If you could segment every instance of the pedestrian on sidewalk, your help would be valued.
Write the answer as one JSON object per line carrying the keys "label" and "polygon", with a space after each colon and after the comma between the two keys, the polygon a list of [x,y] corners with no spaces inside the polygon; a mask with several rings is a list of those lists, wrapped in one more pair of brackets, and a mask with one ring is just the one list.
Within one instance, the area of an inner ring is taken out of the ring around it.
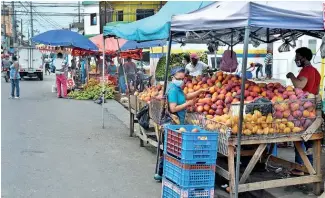
{"label": "pedestrian on sidewalk", "polygon": [[[12,56],[14,57],[12,59],[13,63],[10,67],[10,72],[11,90],[11,94],[10,98],[20,99],[20,89],[19,84],[20,78],[19,69],[19,65],[18,60],[16,56]],[[16,92],[16,97],[15,94],[15,90]]]}
{"label": "pedestrian on sidewalk", "polygon": [[121,91],[121,95],[125,95],[126,93],[126,84],[125,80],[124,69],[122,64],[120,64],[120,66],[118,68],[118,74],[119,80],[118,78],[120,93]]}
{"label": "pedestrian on sidewalk", "polygon": [[[55,60],[56,74],[57,96],[59,98],[67,98],[67,64],[65,60],[63,58],[63,54],[58,52],[57,57]],[[62,86],[63,91],[63,95],[62,97],[61,90],[61,84]]]}

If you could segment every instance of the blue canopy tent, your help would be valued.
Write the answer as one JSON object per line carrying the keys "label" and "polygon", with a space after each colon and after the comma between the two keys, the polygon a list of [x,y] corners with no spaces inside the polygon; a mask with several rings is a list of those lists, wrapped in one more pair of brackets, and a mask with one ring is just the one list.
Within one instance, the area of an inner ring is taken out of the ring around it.
{"label": "blue canopy tent", "polygon": [[154,47],[165,46],[166,44],[166,40],[157,40],[153,41],[140,42],[134,41],[128,41],[121,47],[121,51],[131,50],[132,49],[136,49],[149,48]]}
{"label": "blue canopy tent", "polygon": [[32,38],[32,42],[48,45],[54,46],[71,47],[75,47],[88,50],[97,51],[98,47],[92,42],[89,39],[82,35],[77,33],[78,32],[73,32],[69,30],[51,30],[46,32],[45,32],[38,35]]}
{"label": "blue canopy tent", "polygon": [[103,36],[114,36],[128,40],[139,41],[146,41],[155,40],[168,39],[169,35],[170,24],[171,18],[173,15],[189,13],[196,10],[204,7],[212,3],[207,1],[186,2],[174,1],[169,1],[161,8],[159,12],[152,16],[145,18],[144,19],[127,24],[123,24],[117,25],[113,27],[109,26],[104,26]]}

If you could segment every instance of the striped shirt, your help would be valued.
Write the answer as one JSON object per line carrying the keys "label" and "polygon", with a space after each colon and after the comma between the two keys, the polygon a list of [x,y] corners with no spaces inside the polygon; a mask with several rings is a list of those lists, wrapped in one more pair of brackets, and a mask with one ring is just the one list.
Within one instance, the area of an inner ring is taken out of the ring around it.
{"label": "striped shirt", "polygon": [[264,61],[265,65],[272,65],[273,61],[273,55],[270,53],[268,53],[265,58]]}

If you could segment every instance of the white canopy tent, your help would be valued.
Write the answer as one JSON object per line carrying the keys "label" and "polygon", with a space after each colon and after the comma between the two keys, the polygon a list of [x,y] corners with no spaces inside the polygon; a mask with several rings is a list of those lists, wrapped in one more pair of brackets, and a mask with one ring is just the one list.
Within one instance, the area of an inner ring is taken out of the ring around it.
{"label": "white canopy tent", "polygon": [[[247,64],[248,44],[258,42],[271,43],[281,39],[286,42],[290,42],[303,35],[307,35],[322,39],[324,32],[323,2],[317,1],[282,2],[282,1],[263,2],[231,1],[224,1],[222,2],[216,2],[206,7],[191,13],[173,16],[171,21],[170,44],[172,39],[181,42],[187,42],[196,43],[201,42],[213,44],[217,47],[220,44],[232,46],[244,42],[244,53],[242,65],[242,71],[246,70]],[[236,174],[236,184],[235,197],[238,197],[239,171],[240,164],[241,136],[243,115],[244,99],[244,92],[242,91],[241,94],[239,120],[239,129],[237,147]],[[246,72],[243,72],[241,86],[241,91],[245,89]],[[167,60],[166,73],[170,69]]]}

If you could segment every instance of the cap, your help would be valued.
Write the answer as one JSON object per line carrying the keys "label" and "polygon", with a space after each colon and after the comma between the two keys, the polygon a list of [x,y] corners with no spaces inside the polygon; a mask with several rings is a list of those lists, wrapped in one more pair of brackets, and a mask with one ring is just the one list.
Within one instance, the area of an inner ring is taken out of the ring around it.
{"label": "cap", "polygon": [[179,67],[175,67],[171,69],[171,75],[173,76],[177,73],[181,72],[184,73],[185,72],[185,68],[180,66]]}
{"label": "cap", "polygon": [[199,57],[196,53],[192,53],[190,56],[191,59],[199,59]]}

